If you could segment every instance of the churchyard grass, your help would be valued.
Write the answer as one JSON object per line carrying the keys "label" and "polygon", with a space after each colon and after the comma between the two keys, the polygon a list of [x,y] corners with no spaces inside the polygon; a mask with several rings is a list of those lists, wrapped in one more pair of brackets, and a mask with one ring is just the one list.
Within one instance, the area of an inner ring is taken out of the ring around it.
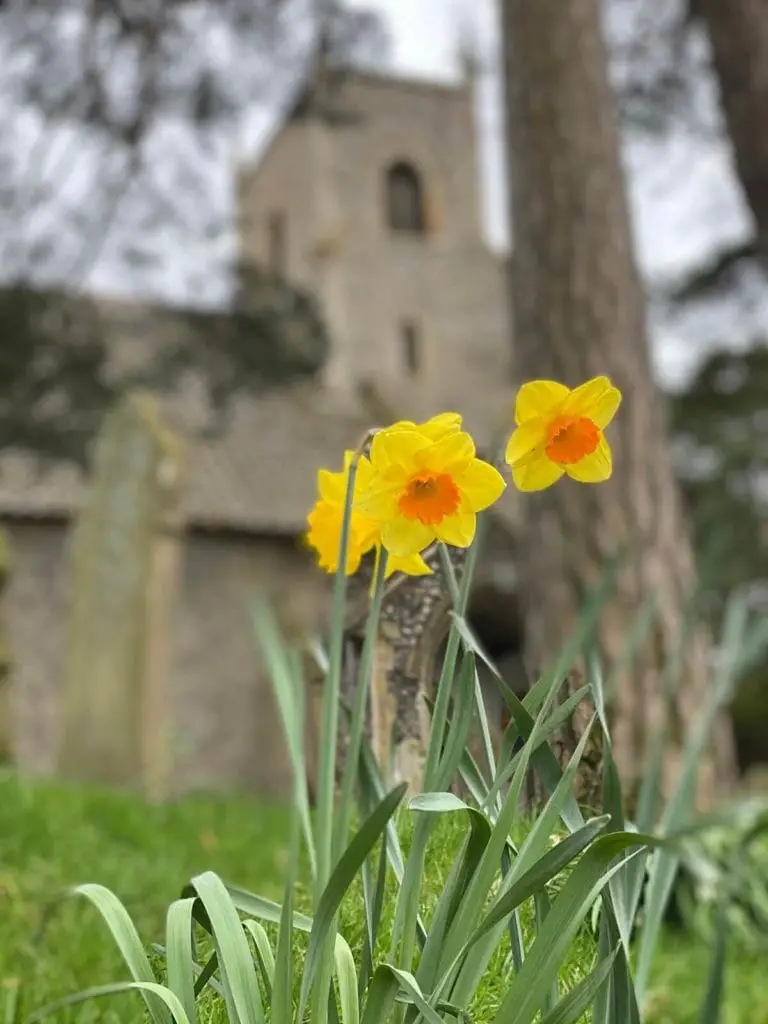
{"label": "churchyard grass", "polygon": [[[207,868],[275,898],[280,896],[289,831],[287,810],[243,798],[187,798],[164,807],[149,808],[136,796],[42,781],[24,782],[11,773],[0,775],[0,1022],[12,981],[23,981],[27,1012],[79,989],[126,977],[119,953],[91,908],[75,903],[61,906],[38,943],[33,945],[43,907],[52,894],[85,878],[103,883],[121,897],[147,944],[163,934],[167,906],[178,894],[180,880]],[[708,974],[710,951],[706,941],[670,927],[662,932],[648,994],[648,1024],[696,1024],[700,995]],[[724,1024],[768,1024],[765,978],[765,952],[735,948],[728,954]],[[422,903],[427,914],[436,904],[463,834],[460,823],[445,818],[439,825],[429,851],[430,872],[425,881]],[[52,1018],[61,1024],[139,1024],[147,1018],[137,995],[80,1004]],[[585,924],[561,968],[561,978],[568,986],[587,975],[594,955],[592,935]],[[503,952],[477,996],[476,1021],[488,1019],[506,981]],[[358,950],[364,926],[357,889],[341,908],[341,928]],[[210,997],[201,1003],[200,1024],[226,1024],[226,1014]],[[532,914],[524,914],[523,924],[528,942],[532,937]],[[403,824],[403,845],[407,849],[410,830],[406,819]],[[522,841],[527,825],[515,828],[514,839]],[[306,891],[298,897],[303,910],[310,905]]]}

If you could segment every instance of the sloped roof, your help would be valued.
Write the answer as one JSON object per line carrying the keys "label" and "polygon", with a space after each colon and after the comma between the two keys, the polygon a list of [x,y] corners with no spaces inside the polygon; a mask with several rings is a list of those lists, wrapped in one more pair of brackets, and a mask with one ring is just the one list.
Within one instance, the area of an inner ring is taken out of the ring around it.
{"label": "sloped roof", "polygon": [[[168,421],[187,438],[189,466],[184,508],[189,525],[245,531],[294,533],[304,528],[306,514],[315,499],[316,473],[320,466],[340,466],[345,448],[355,446],[370,424],[360,406],[351,401],[343,407],[315,383],[277,389],[258,396],[240,394],[231,401],[219,427],[200,436],[199,428],[211,420],[200,388],[192,377],[179,391],[162,402]],[[85,474],[72,463],[45,460],[17,449],[0,452],[0,515],[30,518],[68,517],[82,504],[85,491]],[[168,339],[189,328],[191,313],[121,301],[99,301],[98,312],[116,369],[139,365]],[[211,330],[221,329],[222,314],[210,315]]]}
{"label": "sloped roof", "polygon": [[[288,391],[238,403],[219,435],[189,443],[189,475],[183,503],[187,521],[194,526],[255,532],[296,533],[304,528],[306,515],[315,499],[317,468],[340,466],[344,448],[356,446],[368,425],[363,418],[311,406],[306,397]],[[81,505],[85,494],[85,475],[71,463],[44,462],[23,452],[9,451],[0,456],[0,515],[30,518],[68,517]]]}

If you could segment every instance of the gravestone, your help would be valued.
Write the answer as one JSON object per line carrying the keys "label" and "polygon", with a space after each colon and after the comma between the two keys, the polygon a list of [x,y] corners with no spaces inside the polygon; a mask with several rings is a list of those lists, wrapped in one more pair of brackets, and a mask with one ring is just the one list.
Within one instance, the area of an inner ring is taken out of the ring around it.
{"label": "gravestone", "polygon": [[71,535],[71,604],[63,687],[60,773],[67,777],[109,784],[142,785],[150,796],[161,797],[165,785],[168,736],[165,693],[170,651],[170,621],[177,578],[182,525],[179,511],[183,476],[183,446],[180,438],[164,424],[156,401],[146,393],[126,395],[106,417],[97,445],[87,497]]}

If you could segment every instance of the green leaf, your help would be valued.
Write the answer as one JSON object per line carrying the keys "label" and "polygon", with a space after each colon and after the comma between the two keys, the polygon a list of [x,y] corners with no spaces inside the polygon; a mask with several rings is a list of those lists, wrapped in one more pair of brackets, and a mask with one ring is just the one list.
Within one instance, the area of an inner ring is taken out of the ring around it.
{"label": "green leaf", "polygon": [[[454,862],[430,922],[430,929],[424,946],[416,975],[419,985],[431,991],[435,983],[446,932],[452,923],[462,899],[481,861],[491,835],[491,827],[485,816],[475,809],[464,806],[469,819],[470,828],[461,851]],[[448,794],[424,794],[429,797]]]}
{"label": "green leaf", "polygon": [[582,829],[565,837],[531,866],[495,903],[467,942],[467,946],[471,946],[496,925],[507,918],[513,910],[536,892],[544,887],[558,874],[589,847],[605,829],[609,822],[608,815],[593,819],[585,824]]}
{"label": "green leaf", "polygon": [[449,792],[420,793],[409,800],[408,807],[411,811],[430,813],[451,813],[459,811],[472,813],[473,809],[457,796]]}
{"label": "green leaf", "polygon": [[660,841],[651,836],[623,832],[604,835],[595,840],[576,865],[554,902],[548,916],[530,949],[521,970],[514,978],[492,1024],[531,1024],[535,1017],[554,978],[556,977],[566,951],[594,900],[612,876],[624,865],[628,849],[633,846],[658,845]]}
{"label": "green leaf", "polygon": [[[733,595],[728,604],[724,618],[723,637],[719,652],[718,667],[708,699],[700,710],[685,744],[678,782],[662,816],[660,828],[664,834],[687,825],[693,815],[699,766],[708,744],[718,715],[726,702],[731,698],[736,682],[743,667],[768,646],[768,622],[758,622],[751,630],[748,625],[748,594],[741,592]],[[642,1003],[648,984],[654,951],[679,865],[679,855],[667,850],[658,850],[650,858],[644,925],[641,936],[635,980],[638,1001]]]}
{"label": "green leaf", "polygon": [[242,1024],[259,1024],[264,1021],[264,1013],[255,968],[243,927],[234,904],[224,884],[218,876],[209,871],[194,877],[190,883],[204,907],[210,922],[211,934],[217,954],[220,976],[230,1020]]}
{"label": "green leaf", "polygon": [[399,969],[388,964],[383,964],[382,968],[390,973],[399,983],[400,988],[408,998],[418,1009],[421,1015],[428,1024],[443,1024],[442,1020],[435,1010],[430,1006],[415,978],[409,972]]}
{"label": "green leaf", "polygon": [[386,834],[381,840],[375,884],[371,881],[370,858],[366,858],[363,867],[363,893],[366,929],[362,963],[358,980],[358,991],[361,1000],[371,978],[374,967],[374,957],[381,920],[386,880],[387,854]]}
{"label": "green leaf", "polygon": [[577,1024],[592,1003],[600,989],[604,986],[610,974],[616,954],[616,949],[607,958],[603,959],[597,967],[565,996],[558,1003],[553,1009],[542,1018],[541,1024]]}
{"label": "green leaf", "polygon": [[195,975],[194,971],[195,955],[193,912],[195,898],[175,900],[169,906],[166,919],[166,949],[165,953],[168,987],[178,998],[191,1024],[196,1024],[197,1014],[195,991]]}
{"label": "green leaf", "polygon": [[[224,883],[231,900],[236,909],[247,916],[277,924],[280,924],[282,915],[282,905],[264,897],[254,894],[228,883]],[[292,927],[300,931],[310,932],[313,924],[313,919],[299,912],[294,912],[292,918]],[[188,886],[184,894],[192,890]]]}
{"label": "green leaf", "polygon": [[156,981],[142,943],[128,912],[120,901],[111,891],[100,885],[94,884],[84,884],[69,891],[74,895],[83,895],[96,907],[106,924],[135,983],[139,986],[151,1017],[155,1024],[168,1024],[170,1017],[167,1000],[155,992],[153,987]]}
{"label": "green leaf", "polygon": [[134,981],[94,987],[80,992],[48,1004],[27,1017],[24,1024],[33,1024],[72,1006],[92,999],[134,991],[140,991],[147,1005],[161,1005],[167,1021],[174,1020],[179,1024],[191,1024],[179,999],[167,988],[155,982]]}
{"label": "green leaf", "polygon": [[275,958],[265,929],[259,922],[249,919],[243,922],[243,926],[253,939],[256,955],[264,985],[268,1005],[272,1003],[275,965]]}
{"label": "green leaf", "polygon": [[437,789],[441,790],[450,786],[456,775],[463,752],[466,748],[471,728],[476,674],[474,654],[467,652],[463,657],[457,680],[455,680],[454,711],[451,726],[447,731],[444,749],[437,773]]}
{"label": "green leaf", "polygon": [[250,603],[252,627],[261,647],[268,668],[276,703],[283,725],[283,730],[292,770],[295,798],[300,813],[313,879],[317,872],[317,859],[309,805],[305,751],[305,739],[300,708],[298,704],[299,687],[303,687],[303,679],[296,680],[288,654],[288,647],[282,637],[280,629],[270,607],[262,597]]}
{"label": "green leaf", "polygon": [[293,1004],[293,980],[294,976],[292,943],[295,918],[293,911],[293,892],[298,869],[300,849],[298,821],[296,811],[292,816],[288,874],[286,880],[280,916],[270,1019],[275,1022],[280,1021],[289,1024],[292,1018]]}
{"label": "green leaf", "polygon": [[390,1019],[390,1015],[398,992],[400,988],[400,981],[388,965],[382,964],[377,967],[367,992],[366,1002],[361,1024],[382,1024]]}
{"label": "green leaf", "polygon": [[[335,964],[339,990],[339,998],[341,1013],[341,1024],[359,1024],[359,1012],[357,982],[354,959],[348,944],[341,935],[337,935],[335,945]],[[276,1017],[276,1020],[285,1019]]]}
{"label": "green leaf", "polygon": [[16,979],[5,979],[4,986],[5,995],[3,1016],[4,1024],[19,1024],[21,1016],[20,982]]}
{"label": "green leaf", "polygon": [[[391,940],[391,951],[394,956],[399,944],[398,963],[405,970],[413,964],[415,942],[419,931],[419,892],[432,820],[430,815],[417,819],[402,883],[398,894]],[[435,784],[439,774],[444,735],[455,673],[456,661],[460,645],[460,636],[454,616],[449,630],[442,667],[436,690],[435,704],[431,722],[423,775],[423,787],[428,790],[439,788]],[[458,597],[455,603],[455,611],[459,618],[463,617],[468,601],[486,520],[480,515],[474,542],[469,548],[462,574]]]}
{"label": "green leaf", "polygon": [[321,952],[341,902],[357,875],[364,861],[385,830],[387,824],[401,802],[407,790],[407,784],[403,783],[388,794],[357,832],[339,861],[318,903],[309,939],[299,1000],[298,1020],[302,1021],[308,996],[320,963]]}
{"label": "green leaf", "polygon": [[[524,747],[509,790],[480,863],[464,895],[459,909],[448,933],[442,954],[440,967],[445,973],[448,963],[453,965],[467,933],[471,931],[481,914],[498,871],[511,828],[518,814],[521,790],[546,712],[560,685],[558,677],[552,677],[547,695]],[[473,950],[465,967],[460,984],[453,989],[451,998],[461,1006],[479,981],[497,941],[495,937],[482,948]],[[452,967],[444,974],[437,992],[444,995],[443,985],[447,982]],[[568,793],[563,796],[564,800],[572,795]]]}

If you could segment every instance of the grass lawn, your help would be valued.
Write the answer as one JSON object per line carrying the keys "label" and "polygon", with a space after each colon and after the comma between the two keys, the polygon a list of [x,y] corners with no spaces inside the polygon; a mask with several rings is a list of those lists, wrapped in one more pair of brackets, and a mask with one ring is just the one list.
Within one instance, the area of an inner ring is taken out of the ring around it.
{"label": "grass lawn", "polygon": [[[80,989],[126,978],[126,972],[97,913],[84,901],[65,903],[57,910],[40,944],[33,944],[44,901],[67,885],[96,881],[112,889],[125,904],[145,942],[161,941],[167,904],[179,895],[182,885],[194,874],[208,868],[250,890],[280,899],[288,823],[285,810],[242,798],[195,797],[159,808],[147,808],[132,795],[36,782],[22,782],[10,774],[0,775],[0,986],[20,977],[35,1006]],[[648,1024],[695,1024],[708,962],[706,946],[682,934],[666,934],[657,959]],[[728,966],[728,1009],[721,1024],[768,1024],[768,962],[734,950]],[[56,1016],[57,1022],[141,1022],[145,1018],[138,995],[90,1003]],[[427,907],[436,899],[449,866],[452,844],[443,835],[433,848],[434,892],[425,894]],[[591,953],[586,936],[575,948],[563,974],[578,977]],[[346,907],[341,928],[351,941],[359,925],[353,907]],[[495,1003],[494,983],[490,979],[486,1005],[474,1007],[479,1024]],[[3,1002],[0,988],[0,1021]]]}

